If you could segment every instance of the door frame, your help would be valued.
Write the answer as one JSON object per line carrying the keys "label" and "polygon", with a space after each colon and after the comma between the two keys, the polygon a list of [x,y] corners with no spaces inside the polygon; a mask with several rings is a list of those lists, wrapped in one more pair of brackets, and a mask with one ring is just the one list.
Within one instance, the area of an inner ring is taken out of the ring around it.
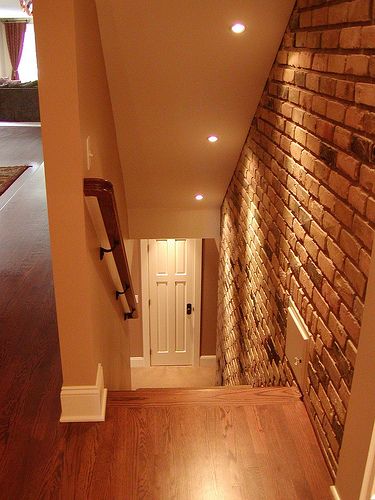
{"label": "door frame", "polygon": [[[194,301],[194,317],[193,340],[193,349],[192,366],[199,366],[200,362],[200,349],[201,327],[201,306],[202,264],[202,239],[190,238],[185,238],[194,240]],[[151,367],[150,350],[150,324],[149,301],[150,297],[149,284],[149,270],[148,247],[148,239],[141,239],[141,282],[142,304],[142,324],[143,346],[144,367]]]}

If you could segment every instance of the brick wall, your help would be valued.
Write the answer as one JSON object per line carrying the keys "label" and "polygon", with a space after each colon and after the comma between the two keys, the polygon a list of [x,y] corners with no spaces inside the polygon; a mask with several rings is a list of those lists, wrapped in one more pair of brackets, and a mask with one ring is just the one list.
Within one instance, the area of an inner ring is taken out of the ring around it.
{"label": "brick wall", "polygon": [[375,152],[374,148],[375,116],[375,31],[374,20],[375,0],[298,0],[256,113],[243,151],[222,206],[222,235],[219,284],[218,349],[221,382],[225,384],[278,385],[293,384],[293,377],[285,357],[286,306],[292,297],[313,336],[313,347],[309,356],[307,392],[305,402],[332,473],[336,472],[354,369],[375,224]]}

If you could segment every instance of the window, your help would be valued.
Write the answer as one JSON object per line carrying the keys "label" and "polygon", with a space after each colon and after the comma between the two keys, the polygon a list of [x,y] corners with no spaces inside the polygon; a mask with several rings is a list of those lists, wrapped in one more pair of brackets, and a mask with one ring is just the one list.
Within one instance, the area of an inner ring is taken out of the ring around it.
{"label": "window", "polygon": [[18,68],[20,80],[23,82],[37,80],[38,78],[38,73],[36,55],[35,39],[34,30],[34,25],[30,22],[26,27],[23,50],[20,63]]}

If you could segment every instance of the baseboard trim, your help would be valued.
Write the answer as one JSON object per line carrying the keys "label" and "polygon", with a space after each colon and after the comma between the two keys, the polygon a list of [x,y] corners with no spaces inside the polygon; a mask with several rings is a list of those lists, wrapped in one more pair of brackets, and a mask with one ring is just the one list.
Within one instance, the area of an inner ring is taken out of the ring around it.
{"label": "baseboard trim", "polygon": [[130,360],[130,364],[131,368],[141,367],[145,367],[145,358],[143,357],[131,357]]}
{"label": "baseboard trim", "polygon": [[341,499],[338,493],[335,485],[331,485],[333,486],[330,486],[330,490],[331,496],[333,500],[341,500]]}
{"label": "baseboard trim", "polygon": [[102,365],[98,364],[96,384],[89,386],[63,386],[60,395],[62,411],[60,419],[60,422],[86,422],[105,421],[107,390],[104,386],[104,379]]}
{"label": "baseboard trim", "polygon": [[204,356],[200,356],[200,360],[199,365],[204,367],[205,366],[207,367],[212,366],[216,366],[216,356],[214,355],[202,355]]}

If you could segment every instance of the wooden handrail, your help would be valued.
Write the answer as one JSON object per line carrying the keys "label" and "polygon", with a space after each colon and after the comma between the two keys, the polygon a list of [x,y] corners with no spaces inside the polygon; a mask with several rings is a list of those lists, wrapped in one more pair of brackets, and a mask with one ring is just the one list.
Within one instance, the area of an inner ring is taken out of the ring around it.
{"label": "wooden handrail", "polygon": [[84,178],[84,192],[85,196],[96,197],[98,202],[109,242],[111,250],[125,295],[126,300],[130,308],[130,312],[125,314],[125,318],[137,318],[138,316],[134,291],[133,287],[128,263],[120,226],[113,186],[111,182],[98,178]]}

